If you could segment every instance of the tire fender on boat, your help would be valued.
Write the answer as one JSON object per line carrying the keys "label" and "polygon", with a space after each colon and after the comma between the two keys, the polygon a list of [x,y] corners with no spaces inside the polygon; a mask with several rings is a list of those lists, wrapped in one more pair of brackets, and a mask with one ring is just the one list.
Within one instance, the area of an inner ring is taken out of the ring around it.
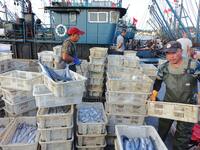
{"label": "tire fender on boat", "polygon": [[[66,35],[67,30],[66,26],[62,25],[64,24],[61,24],[57,25],[57,27],[55,29],[56,34],[60,37],[62,37]],[[64,33],[60,33],[59,31],[61,27],[62,30],[62,27],[64,31],[62,32]]]}

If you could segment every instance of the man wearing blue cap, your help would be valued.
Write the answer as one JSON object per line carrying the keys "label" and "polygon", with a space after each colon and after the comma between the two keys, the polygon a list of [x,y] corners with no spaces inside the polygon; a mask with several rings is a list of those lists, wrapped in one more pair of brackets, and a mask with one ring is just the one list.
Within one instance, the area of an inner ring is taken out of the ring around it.
{"label": "man wearing blue cap", "polygon": [[[199,79],[200,70],[199,65],[199,63],[191,59],[186,59],[182,57],[182,48],[180,43],[176,41],[172,41],[168,43],[167,43],[163,51],[167,54],[166,55],[167,62],[159,66],[156,80],[153,87],[153,91],[150,98],[153,101],[155,101],[162,83],[163,81],[166,85],[166,91],[164,99],[165,102],[172,102],[190,104],[197,104],[198,100],[197,98],[198,90],[197,84]],[[194,124],[185,122],[177,121],[176,133],[175,134],[173,142],[173,149],[176,150],[184,150],[188,149],[188,145],[190,141],[192,132],[192,128]],[[160,118],[159,121],[159,127],[158,131],[161,138],[165,141],[171,126],[173,122],[173,120],[166,119]]]}

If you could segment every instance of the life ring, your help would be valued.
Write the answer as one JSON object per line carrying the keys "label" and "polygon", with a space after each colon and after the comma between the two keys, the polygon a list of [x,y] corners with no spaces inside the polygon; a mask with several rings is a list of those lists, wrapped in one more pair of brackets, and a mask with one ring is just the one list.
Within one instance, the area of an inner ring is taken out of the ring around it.
{"label": "life ring", "polygon": [[65,36],[67,31],[66,25],[65,27],[63,24],[59,24],[55,29],[56,34],[61,37]]}

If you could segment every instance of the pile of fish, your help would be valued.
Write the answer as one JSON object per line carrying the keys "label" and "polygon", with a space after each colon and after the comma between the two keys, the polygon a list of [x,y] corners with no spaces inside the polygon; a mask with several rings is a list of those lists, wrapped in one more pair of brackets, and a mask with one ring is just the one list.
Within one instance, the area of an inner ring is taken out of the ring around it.
{"label": "pile of fish", "polygon": [[60,106],[56,107],[52,107],[48,108],[48,114],[57,114],[60,113],[58,114],[62,113],[66,113],[70,111],[70,107],[63,106]]}
{"label": "pile of fish", "polygon": [[87,106],[89,107],[83,107],[79,109],[78,113],[78,117],[79,121],[81,121],[83,123],[100,122],[103,122],[103,111],[102,109],[91,106]]}
{"label": "pile of fish", "polygon": [[121,138],[121,139],[123,146],[123,150],[157,150],[157,148],[155,144],[155,142],[152,138],[151,136],[147,137],[129,138],[126,136],[122,135]]}
{"label": "pile of fish", "polygon": [[43,65],[40,61],[39,64],[41,68],[43,73],[47,75],[49,77],[56,82],[63,81],[61,82],[65,82],[73,80],[73,79],[70,73],[69,68],[67,65],[66,67],[61,74],[59,74],[52,69],[45,65]]}
{"label": "pile of fish", "polygon": [[35,143],[35,140],[37,131],[37,127],[33,125],[31,125],[24,123],[19,123],[17,126],[17,127],[13,136],[10,142],[10,144],[21,143],[30,144]]}

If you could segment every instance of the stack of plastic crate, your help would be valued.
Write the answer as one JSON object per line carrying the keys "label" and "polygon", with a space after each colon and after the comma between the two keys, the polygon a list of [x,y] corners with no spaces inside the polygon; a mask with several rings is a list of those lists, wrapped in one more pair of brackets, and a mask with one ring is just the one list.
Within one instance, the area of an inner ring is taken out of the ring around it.
{"label": "stack of plastic crate", "polygon": [[108,61],[107,80],[106,87],[107,85],[106,99],[106,103],[105,105],[108,118],[108,126],[107,124],[108,136],[109,144],[115,144],[113,143],[115,136],[115,125],[123,124],[134,125],[141,125],[144,123],[144,119],[146,114],[146,100],[149,94],[153,81],[148,77],[141,72],[138,65],[139,64],[138,60],[134,57],[119,56],[115,55],[110,55],[112,56],[108,56]]}
{"label": "stack of plastic crate", "polygon": [[140,64],[141,71],[148,76],[153,80],[155,80],[155,79],[157,75],[157,68],[152,64]]}
{"label": "stack of plastic crate", "polygon": [[108,48],[94,47],[90,49],[90,53],[89,60],[90,58],[89,69],[88,87],[88,95],[92,97],[101,97],[103,93],[104,79],[104,71],[106,63],[107,53]]}
{"label": "stack of plastic crate", "polygon": [[[38,108],[37,118],[38,124],[38,129],[41,135],[39,142],[42,150],[56,150],[54,149],[60,150],[69,149],[69,150],[73,149],[74,133],[73,116],[74,118],[74,104],[78,104],[82,102],[83,93],[85,89],[85,84],[86,78],[70,70],[71,77],[72,75],[72,80],[64,82],[62,81],[57,82],[55,81],[45,74],[44,75],[44,84],[39,84],[34,86],[33,95],[35,96],[36,104]],[[64,70],[55,70],[56,73],[62,75]]]}
{"label": "stack of plastic crate", "polygon": [[43,82],[41,73],[31,72],[21,71],[17,70],[13,70],[2,74],[0,74],[0,81],[3,95],[2,99],[4,100],[5,104],[5,105],[4,109],[7,115],[12,117],[17,116],[30,115],[34,115],[34,112],[36,112],[36,107],[35,100],[32,94],[34,84],[40,84]]}
{"label": "stack of plastic crate", "polygon": [[102,150],[104,149],[106,145],[106,141],[105,138],[107,134],[106,130],[107,118],[104,109],[103,104],[98,102],[95,102],[91,103],[84,103],[77,105],[77,133],[76,131],[77,139],[76,148],[79,150],[91,149]]}

